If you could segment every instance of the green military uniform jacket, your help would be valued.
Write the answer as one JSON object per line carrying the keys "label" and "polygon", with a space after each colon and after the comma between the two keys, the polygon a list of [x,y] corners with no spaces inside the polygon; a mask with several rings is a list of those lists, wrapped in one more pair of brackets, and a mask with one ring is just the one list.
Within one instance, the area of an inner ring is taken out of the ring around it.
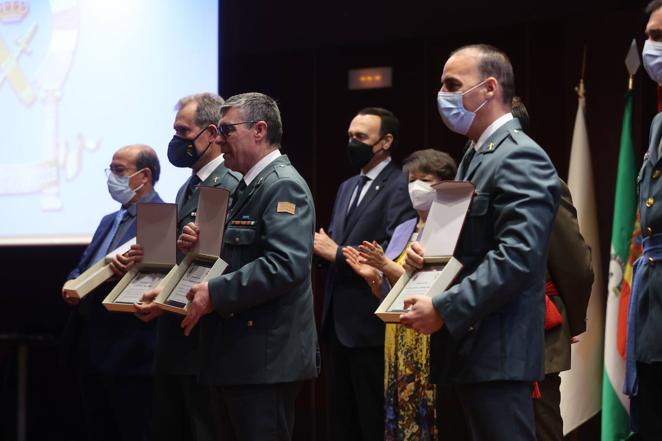
{"label": "green military uniform jacket", "polygon": [[[197,375],[199,358],[197,350],[198,344],[198,330],[194,328],[193,333],[188,337],[184,336],[183,331],[180,326],[183,317],[168,313],[157,320],[157,344],[155,358],[155,371],[160,374],[179,375]],[[177,231],[179,235],[185,225],[195,220],[195,213],[197,209],[199,191],[196,186],[188,200],[185,200],[187,187],[191,178],[179,189],[176,199],[178,210],[178,218]],[[219,187],[233,192],[242,175],[229,170],[222,162],[199,186]],[[178,263],[185,257],[178,249],[177,259]]]}
{"label": "green military uniform jacket", "polygon": [[291,164],[287,156],[281,155],[260,172],[256,177],[235,199],[228,215],[223,256],[229,265],[224,274],[209,281],[209,291],[214,310],[201,321],[201,349],[202,359],[199,379],[203,383],[217,385],[248,385],[292,382],[315,377],[318,370],[318,345],[314,319],[311,274],[315,220],[313,199],[307,184]]}

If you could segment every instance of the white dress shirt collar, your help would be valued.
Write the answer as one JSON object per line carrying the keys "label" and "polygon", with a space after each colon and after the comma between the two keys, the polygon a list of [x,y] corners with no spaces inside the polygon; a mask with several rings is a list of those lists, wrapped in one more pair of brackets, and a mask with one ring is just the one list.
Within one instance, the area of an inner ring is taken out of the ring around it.
{"label": "white dress shirt collar", "polygon": [[391,161],[392,160],[390,156],[389,156],[382,161],[376,165],[369,171],[365,174],[362,169],[360,175],[364,175],[368,177],[370,181],[372,181],[377,178],[377,177],[383,170]]}
{"label": "white dress shirt collar", "polygon": [[280,150],[276,149],[265,156],[261,159],[252,167],[248,171],[244,176],[243,179],[247,186],[251,184],[251,183],[267,166],[281,155]]}
{"label": "white dress shirt collar", "polygon": [[512,113],[508,112],[495,120],[488,126],[480,136],[476,142],[473,146],[477,153],[487,139],[498,130],[498,129],[509,121],[513,119]]}
{"label": "white dress shirt collar", "polygon": [[200,179],[202,183],[207,179],[218,166],[224,162],[223,154],[220,154],[219,156],[210,161],[205,165],[198,170],[196,174]]}

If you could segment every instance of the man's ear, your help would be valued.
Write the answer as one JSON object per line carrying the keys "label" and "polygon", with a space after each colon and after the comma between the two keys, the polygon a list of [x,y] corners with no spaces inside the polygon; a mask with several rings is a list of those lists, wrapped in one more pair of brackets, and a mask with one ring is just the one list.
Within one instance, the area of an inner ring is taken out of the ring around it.
{"label": "man's ear", "polygon": [[394,138],[392,134],[389,133],[385,135],[383,139],[384,141],[384,150],[389,150],[393,144]]}
{"label": "man's ear", "polygon": [[498,83],[496,79],[494,77],[490,77],[485,80],[486,91],[486,98],[489,99],[493,98],[496,92],[498,87]]}
{"label": "man's ear", "polygon": [[143,174],[142,172],[143,177],[143,181],[141,181],[145,184],[151,184],[152,182],[152,170],[149,168],[147,167],[143,169]]}
{"label": "man's ear", "polygon": [[216,139],[219,133],[217,126],[213,124],[210,124],[206,129],[206,130],[208,133],[210,140],[212,140],[213,143],[215,139]]}
{"label": "man's ear", "polygon": [[[220,146],[221,139],[221,135],[217,125],[213,124],[209,125],[207,129],[209,137],[209,141],[217,146]],[[211,146],[214,147],[216,146]]]}
{"label": "man's ear", "polygon": [[266,122],[264,121],[257,121],[254,125],[253,127],[256,141],[260,141],[267,138],[267,130],[268,126]]}

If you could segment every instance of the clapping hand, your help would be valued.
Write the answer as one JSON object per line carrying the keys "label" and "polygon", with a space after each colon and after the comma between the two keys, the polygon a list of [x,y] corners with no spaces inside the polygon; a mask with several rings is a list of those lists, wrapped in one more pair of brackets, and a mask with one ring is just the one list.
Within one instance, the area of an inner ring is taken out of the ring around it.
{"label": "clapping hand", "polygon": [[315,232],[314,239],[314,253],[324,259],[330,262],[334,262],[335,260],[338,247],[337,243],[325,232],[323,228],[320,228],[319,232]]}
{"label": "clapping hand", "polygon": [[359,247],[360,255],[364,263],[373,267],[377,269],[381,270],[388,264],[390,260],[384,255],[384,251],[382,247],[375,241],[370,242],[364,241]]}

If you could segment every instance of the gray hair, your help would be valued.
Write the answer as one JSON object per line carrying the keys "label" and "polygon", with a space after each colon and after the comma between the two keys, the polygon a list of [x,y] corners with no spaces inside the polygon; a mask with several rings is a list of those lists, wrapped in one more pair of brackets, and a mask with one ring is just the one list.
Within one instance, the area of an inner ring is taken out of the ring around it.
{"label": "gray hair", "polygon": [[186,96],[180,99],[175,106],[175,110],[179,111],[190,103],[196,103],[197,105],[194,121],[197,127],[204,128],[210,125],[217,125],[221,115],[221,107],[224,103],[224,99],[219,95],[211,93],[199,93]]}
{"label": "gray hair", "polygon": [[272,145],[280,145],[283,131],[280,113],[276,101],[270,97],[264,94],[256,92],[250,92],[236,95],[229,98],[221,107],[220,113],[222,117],[230,108],[237,107],[245,121],[257,122],[262,121],[266,122],[267,126],[267,140]]}

